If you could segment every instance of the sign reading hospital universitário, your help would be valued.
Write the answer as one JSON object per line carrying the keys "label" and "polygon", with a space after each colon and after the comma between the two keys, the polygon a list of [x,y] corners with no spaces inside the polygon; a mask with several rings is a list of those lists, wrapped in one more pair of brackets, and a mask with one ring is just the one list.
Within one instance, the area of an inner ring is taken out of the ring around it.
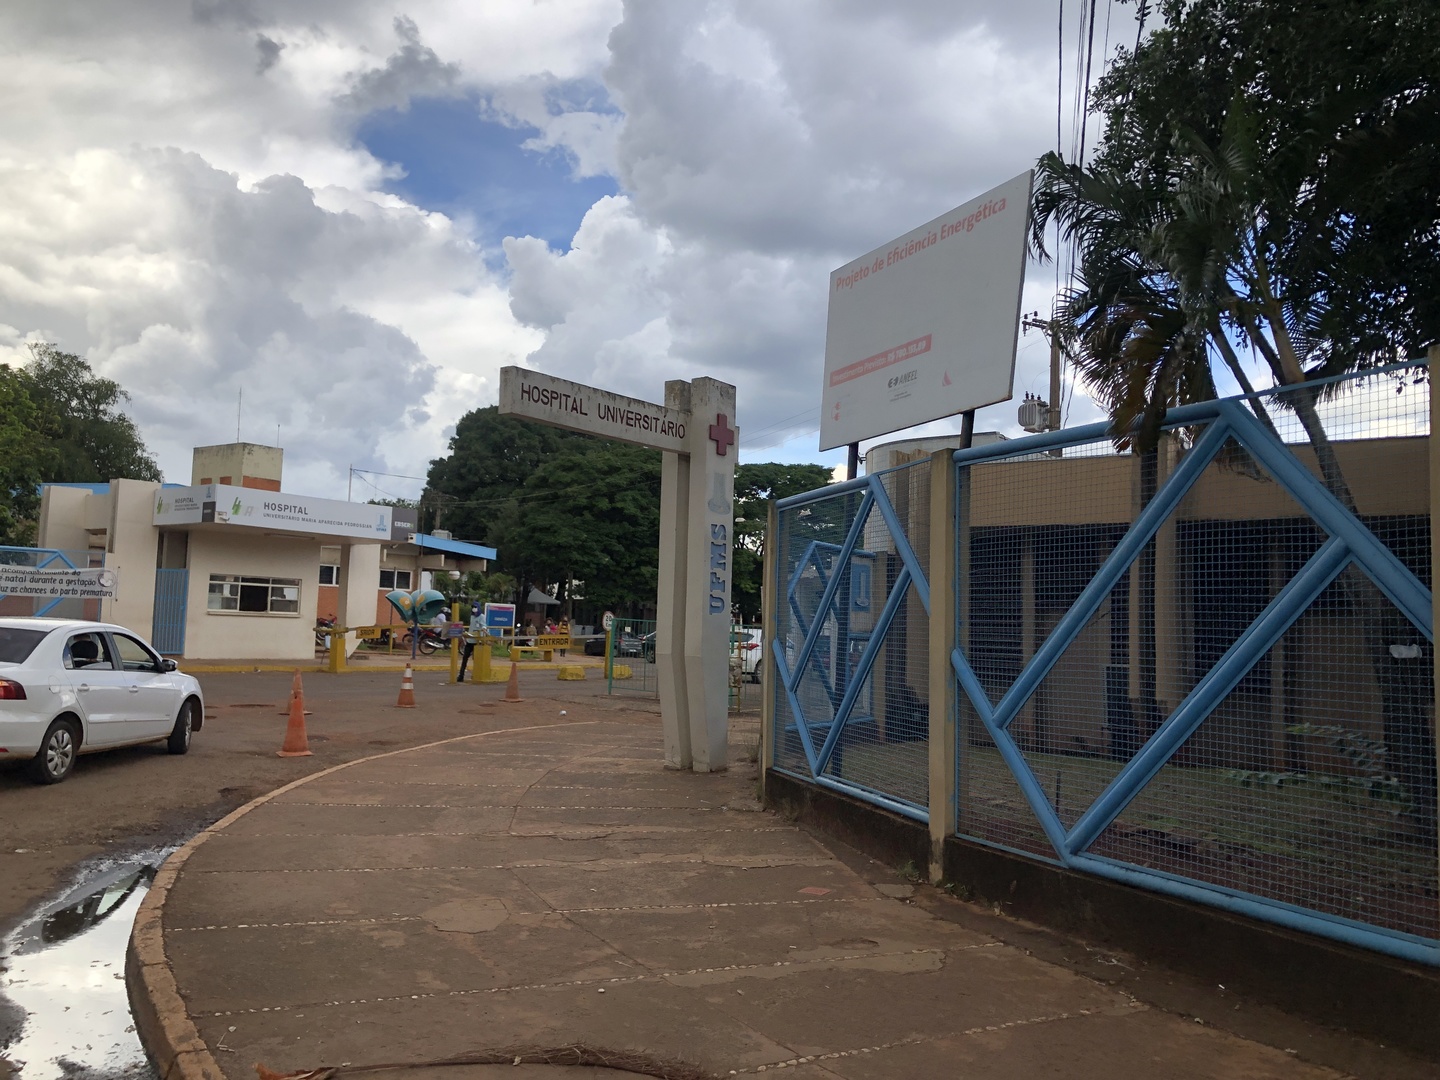
{"label": "sign reading hospital universit\u00e1rio", "polygon": [[77,569],[0,565],[0,595],[94,599],[109,599],[115,597],[117,581],[117,570],[98,568]]}
{"label": "sign reading hospital universit\u00e1rio", "polygon": [[391,539],[391,508],[364,503],[352,503],[228,485],[215,484],[181,488],[162,488],[157,494],[153,524],[168,525],[213,523],[291,532],[383,540]]}
{"label": "sign reading hospital universit\u00e1rio", "polygon": [[690,421],[690,413],[619,395],[515,366],[501,368],[499,403],[501,412],[599,436],[679,453],[688,452],[686,437]]}
{"label": "sign reading hospital universit\u00e1rio", "polygon": [[1032,173],[1027,172],[832,272],[830,282],[819,449],[826,450],[1011,398],[1023,279]]}

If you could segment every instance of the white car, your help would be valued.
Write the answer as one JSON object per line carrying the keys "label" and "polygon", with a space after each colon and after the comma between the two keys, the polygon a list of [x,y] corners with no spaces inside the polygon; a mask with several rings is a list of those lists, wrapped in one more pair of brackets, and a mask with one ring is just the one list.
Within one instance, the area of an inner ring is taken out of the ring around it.
{"label": "white car", "polygon": [[201,688],[196,678],[179,672],[174,661],[161,658],[144,640],[121,626],[106,623],[42,618],[0,618],[0,760],[27,760],[31,777],[38,783],[59,783],[69,775],[79,754],[165,739],[171,754],[186,754],[193,732],[202,727],[204,712]]}
{"label": "white car", "polygon": [[743,675],[751,681],[759,683],[762,657],[762,629],[754,627],[745,628],[737,627],[733,629],[735,649],[739,652]]}

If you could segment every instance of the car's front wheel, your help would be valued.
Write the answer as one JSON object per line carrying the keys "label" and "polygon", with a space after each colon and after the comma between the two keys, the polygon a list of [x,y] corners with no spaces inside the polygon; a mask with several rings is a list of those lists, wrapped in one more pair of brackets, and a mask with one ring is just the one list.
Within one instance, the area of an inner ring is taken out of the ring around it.
{"label": "car's front wheel", "polygon": [[73,770],[78,752],[80,740],[79,728],[73,719],[63,717],[54,721],[47,730],[39,751],[28,767],[31,779],[40,784],[56,784],[67,778]]}
{"label": "car's front wheel", "polygon": [[169,753],[179,755],[187,753],[190,747],[196,703],[194,699],[187,699],[182,705],[177,716],[174,727],[167,741],[167,748]]}

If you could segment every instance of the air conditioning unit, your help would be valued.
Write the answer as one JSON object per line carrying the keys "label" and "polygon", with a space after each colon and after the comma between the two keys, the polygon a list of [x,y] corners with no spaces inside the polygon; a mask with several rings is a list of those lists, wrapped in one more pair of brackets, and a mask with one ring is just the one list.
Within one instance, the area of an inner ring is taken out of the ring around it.
{"label": "air conditioning unit", "polygon": [[437,539],[450,540],[453,538],[451,532],[447,530],[435,529],[430,535]]}

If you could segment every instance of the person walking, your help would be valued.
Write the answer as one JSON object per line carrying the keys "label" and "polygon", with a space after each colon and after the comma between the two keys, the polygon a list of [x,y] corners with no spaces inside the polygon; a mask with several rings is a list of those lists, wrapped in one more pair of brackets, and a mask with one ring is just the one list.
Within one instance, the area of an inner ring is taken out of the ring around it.
{"label": "person walking", "polygon": [[476,647],[477,639],[473,632],[468,631],[462,636],[461,655],[457,679],[457,683],[463,683],[468,665]]}

